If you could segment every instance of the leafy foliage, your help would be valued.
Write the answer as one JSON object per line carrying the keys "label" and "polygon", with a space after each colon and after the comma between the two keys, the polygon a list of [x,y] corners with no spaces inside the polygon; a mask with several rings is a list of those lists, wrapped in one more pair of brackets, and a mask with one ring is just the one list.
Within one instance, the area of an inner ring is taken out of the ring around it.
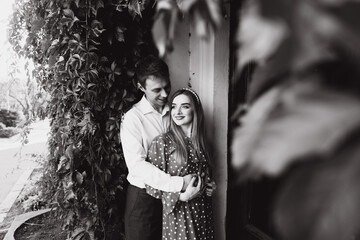
{"label": "leafy foliage", "polygon": [[[38,86],[36,81],[30,72],[29,61],[20,61],[19,62],[20,58],[14,59],[14,61],[11,65],[11,71],[10,69],[8,88],[7,87],[9,97],[15,100],[17,105],[21,108],[22,112],[25,117],[25,121],[20,125],[27,126],[38,117],[41,119],[44,119],[47,104],[48,94],[44,91]],[[25,73],[25,76],[20,77],[15,73],[20,73],[19,65],[23,65],[23,71],[21,71]]]}
{"label": "leafy foliage", "polygon": [[157,7],[154,25],[152,29],[154,40],[159,51],[159,56],[164,56],[167,52],[171,52],[173,49],[173,40],[175,36],[175,32],[176,26],[181,18],[181,15],[187,15],[191,18],[193,25],[194,23],[196,34],[202,38],[206,38],[221,25],[222,19],[222,1],[218,0],[157,0]]}
{"label": "leafy foliage", "polygon": [[8,128],[0,129],[0,138],[9,138],[15,135],[19,132],[17,128],[9,127]]}
{"label": "leafy foliage", "polygon": [[8,110],[2,109],[0,109],[0,123],[4,124],[7,127],[16,127],[17,124],[20,119],[19,118],[19,114],[15,111]]}
{"label": "leafy foliage", "polygon": [[[356,238],[360,231],[358,213],[359,191],[357,185],[359,173],[359,127],[360,113],[358,109],[360,89],[359,80],[359,2],[352,0],[271,0],[249,0],[243,1],[236,38],[238,69],[240,73],[249,62],[255,62],[256,66],[248,91],[247,107],[249,111],[239,118],[240,127],[235,130],[232,148],[233,157],[232,166],[242,178],[251,179],[266,175],[274,177],[285,176],[286,180],[278,194],[273,217],[281,239],[334,240]],[[121,201],[123,195],[125,167],[118,138],[119,123],[122,113],[135,101],[135,92],[131,80],[134,62],[146,51],[152,14],[146,11],[153,4],[149,1],[125,0],[80,0],[52,1],[18,0],[18,10],[14,15],[10,37],[16,51],[35,60],[38,79],[52,97],[48,110],[52,120],[52,136],[50,140],[51,160],[56,165],[56,172],[60,179],[57,194],[58,203],[66,210],[67,224],[74,239],[111,238],[111,227],[121,223]],[[221,0],[158,0],[155,20],[152,33],[161,56],[172,50],[176,26],[182,14],[189,14],[199,35],[205,37],[221,23]],[[28,36],[23,46],[22,32],[28,30]]]}
{"label": "leafy foliage", "polygon": [[257,65],[250,83],[247,102],[248,112],[238,119],[240,126],[235,130],[232,146],[232,165],[241,179],[257,179],[261,177],[282,177],[283,181],[277,194],[272,217],[280,239],[309,239],[313,240],[328,239],[358,239],[360,230],[359,220],[357,214],[360,193],[357,186],[359,167],[358,161],[359,155],[359,130],[360,113],[358,109],[360,99],[359,70],[358,64],[360,55],[358,44],[360,33],[358,23],[360,5],[358,1],[342,1],[304,0],[290,1],[280,0],[270,1],[257,0],[245,2],[242,9],[237,38],[240,47],[237,55],[239,72],[251,61],[255,61]]}
{"label": "leafy foliage", "polygon": [[46,92],[38,85],[36,80],[32,73],[32,59],[26,59],[23,57],[18,55],[11,49],[9,50],[8,67],[8,73],[7,80],[1,84],[0,93],[2,97],[2,103],[4,107],[22,112],[18,125],[23,144],[28,143],[28,134],[30,131],[29,127],[32,122],[36,121],[37,118],[42,119],[46,117],[47,100],[50,95]]}
{"label": "leafy foliage", "polygon": [[233,166],[247,168],[245,173],[253,178],[263,174],[277,176],[281,173],[294,161],[306,161],[309,156],[320,155],[327,155],[333,152],[337,145],[343,141],[360,123],[360,109],[358,108],[360,101],[357,97],[345,95],[333,90],[327,89],[305,79],[297,79],[288,84],[275,87],[263,94],[252,106],[247,113],[241,120],[242,127],[237,129],[234,133],[235,138],[233,142],[232,153],[236,156]]}
{"label": "leafy foliage", "polygon": [[127,169],[123,158],[119,136],[119,126],[122,115],[136,100],[137,94],[132,81],[134,64],[141,56],[151,53],[157,53],[151,39],[151,31],[153,10],[149,1],[140,2],[133,0],[41,0],[17,0],[11,24],[10,39],[14,49],[21,55],[33,59],[35,66],[34,73],[43,89],[50,94],[51,98],[48,103],[47,114],[51,119],[51,136],[49,140],[50,157],[49,170],[58,178],[55,196],[58,204],[63,210],[63,218],[70,237],[74,239],[113,239],[123,234],[122,221]]}

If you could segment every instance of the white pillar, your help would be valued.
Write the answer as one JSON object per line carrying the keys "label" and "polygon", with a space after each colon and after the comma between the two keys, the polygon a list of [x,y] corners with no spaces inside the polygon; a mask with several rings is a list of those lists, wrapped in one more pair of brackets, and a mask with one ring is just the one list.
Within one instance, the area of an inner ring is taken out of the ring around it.
{"label": "white pillar", "polygon": [[228,105],[229,83],[229,22],[225,20],[221,28],[206,42],[196,37],[191,28],[190,47],[190,60],[189,64],[190,70],[190,81],[194,90],[198,92],[204,107],[207,128],[206,129],[211,145],[213,161],[214,178],[217,184],[217,190],[213,200],[215,222],[216,240],[226,240],[225,228],[228,174],[227,173],[227,159],[228,153],[227,149],[228,131]]}

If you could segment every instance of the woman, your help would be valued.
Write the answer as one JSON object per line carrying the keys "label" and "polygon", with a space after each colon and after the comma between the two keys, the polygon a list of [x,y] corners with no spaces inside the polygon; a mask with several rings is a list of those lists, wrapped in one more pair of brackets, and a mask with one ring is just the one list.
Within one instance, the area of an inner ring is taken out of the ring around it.
{"label": "woman", "polygon": [[186,88],[176,91],[171,99],[171,106],[170,115],[171,117],[169,131],[155,138],[150,147],[148,153],[147,160],[162,170],[174,176],[183,176],[187,174],[196,174],[196,177],[193,178],[185,192],[181,193],[163,192],[146,185],[147,193],[156,198],[161,198],[163,206],[163,222],[162,239],[214,239],[214,231],[211,202],[211,196],[215,188],[215,184],[211,179],[208,153],[204,143],[204,115],[201,103],[197,94],[191,89]]}

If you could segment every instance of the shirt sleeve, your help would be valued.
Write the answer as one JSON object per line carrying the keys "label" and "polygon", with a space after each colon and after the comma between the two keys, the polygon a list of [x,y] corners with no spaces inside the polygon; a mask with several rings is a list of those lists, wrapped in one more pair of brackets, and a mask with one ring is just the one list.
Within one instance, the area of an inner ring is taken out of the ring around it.
{"label": "shirt sleeve", "polygon": [[[166,148],[166,144],[161,136],[154,139],[149,148],[147,159],[149,162],[164,172],[168,172],[168,168],[167,157],[168,156]],[[167,214],[171,213],[174,209],[178,200],[179,202],[180,192],[171,192],[161,191],[153,188],[146,184],[146,189],[147,193],[156,198],[161,198],[163,206],[163,213]]]}
{"label": "shirt sleeve", "polygon": [[183,185],[183,181],[182,177],[175,176],[171,176],[162,171],[150,163],[145,161],[146,153],[143,144],[141,131],[139,127],[142,124],[140,119],[134,114],[126,114],[122,122],[121,127],[120,136],[124,155],[126,164],[129,172],[133,177],[140,179],[146,184],[160,190],[171,192],[176,192],[180,191]]}

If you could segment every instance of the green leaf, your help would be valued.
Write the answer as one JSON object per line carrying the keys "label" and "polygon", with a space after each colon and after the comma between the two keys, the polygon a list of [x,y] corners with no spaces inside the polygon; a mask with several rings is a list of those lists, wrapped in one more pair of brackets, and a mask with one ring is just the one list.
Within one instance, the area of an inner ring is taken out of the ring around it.
{"label": "green leaf", "polygon": [[315,78],[310,81],[300,80],[274,87],[263,95],[250,106],[247,114],[239,120],[242,125],[235,130],[233,142],[231,147],[233,156],[232,166],[237,169],[245,168],[247,176],[257,177],[263,175],[278,176],[294,162],[307,160],[309,156],[327,156],[355,129],[360,125],[360,100],[356,97],[330,89],[318,84]]}
{"label": "green leaf", "polygon": [[196,33],[201,37],[207,38],[211,32],[219,28],[222,22],[221,1],[217,0],[189,0],[185,1],[181,1],[179,5],[182,12],[187,13],[193,18],[193,22],[195,26]]}
{"label": "green leaf", "polygon": [[97,0],[96,5],[96,9],[103,8],[104,8],[104,2],[101,0]]}
{"label": "green leaf", "polygon": [[78,42],[82,41],[81,40],[81,38],[80,34],[76,33],[73,35],[77,41]]}
{"label": "green leaf", "polygon": [[103,28],[103,26],[102,22],[99,21],[95,19],[91,22],[91,28],[94,29],[96,28],[101,29]]}
{"label": "green leaf", "polygon": [[83,183],[84,179],[83,175],[77,171],[75,172],[77,183],[81,185]]}
{"label": "green leaf", "polygon": [[74,49],[76,49],[78,46],[79,42],[75,40],[71,40],[67,43],[69,44],[69,48]]}
{"label": "green leaf", "polygon": [[67,26],[68,26],[72,23],[73,19],[73,18],[64,17],[60,20],[60,24]]}
{"label": "green leaf", "polygon": [[157,12],[155,18],[154,24],[152,28],[152,35],[155,43],[159,52],[159,54],[162,58],[167,52],[171,52],[173,49],[173,42],[175,34],[176,25],[178,21],[179,15],[179,11],[178,7],[174,1],[166,1],[162,0],[157,2]]}
{"label": "green leaf", "polygon": [[99,37],[101,34],[101,33],[105,31],[107,29],[101,29],[95,28],[91,30],[91,31],[95,37]]}
{"label": "green leaf", "polygon": [[64,172],[70,169],[69,160],[65,157],[67,156],[62,156],[60,159],[60,161],[57,166],[57,171],[58,173],[63,172]]}
{"label": "green leaf", "polygon": [[53,52],[54,50],[58,48],[60,44],[59,45],[59,41],[60,40],[57,39],[53,40],[50,46],[47,50],[49,53]]}
{"label": "green leaf", "polygon": [[117,40],[120,42],[124,42],[125,40],[124,30],[125,32],[126,30],[126,28],[125,27],[121,27],[117,26],[116,29],[115,35]]}
{"label": "green leaf", "polygon": [[360,156],[359,147],[358,129],[356,129],[356,136],[329,155],[325,159],[313,158],[299,165],[291,171],[287,173],[287,177],[282,181],[282,186],[279,190],[276,196],[276,201],[272,208],[273,212],[274,225],[278,230],[279,238],[299,240],[306,239],[321,240],[325,239],[329,240],[350,239],[358,235],[358,225],[360,218],[358,213],[360,210],[359,204],[360,198],[358,183],[360,180],[359,168],[360,170],[359,161]]}
{"label": "green leaf", "polygon": [[89,45],[88,49],[86,50],[89,52],[98,50],[98,48],[92,45]]}
{"label": "green leaf", "polygon": [[141,18],[142,14],[141,16],[141,12],[143,9],[142,4],[140,4],[138,0],[129,0],[128,6],[128,10],[132,17],[135,18],[136,16],[140,16]]}
{"label": "green leaf", "polygon": [[125,8],[126,9],[127,8],[127,4],[119,4],[118,6],[117,4],[116,10],[120,12],[123,12]]}
{"label": "green leaf", "polygon": [[105,169],[104,173],[104,177],[105,183],[108,183],[111,179],[112,175],[110,170],[109,169]]}
{"label": "green leaf", "polygon": [[44,19],[37,19],[33,21],[31,26],[31,30],[32,32],[36,32],[40,31],[43,27],[45,23]]}
{"label": "green leaf", "polygon": [[66,16],[68,18],[72,19],[76,16],[74,16],[74,12],[70,9],[64,9],[63,12],[64,16]]}
{"label": "green leaf", "polygon": [[81,227],[77,228],[76,228],[71,235],[72,239],[75,240],[82,240],[84,236],[85,232],[85,229]]}
{"label": "green leaf", "polygon": [[116,63],[114,60],[111,65],[111,71],[114,72],[116,67]]}
{"label": "green leaf", "polygon": [[73,150],[73,144],[70,144],[66,149],[66,153],[67,159],[68,157],[71,161],[74,157]]}

